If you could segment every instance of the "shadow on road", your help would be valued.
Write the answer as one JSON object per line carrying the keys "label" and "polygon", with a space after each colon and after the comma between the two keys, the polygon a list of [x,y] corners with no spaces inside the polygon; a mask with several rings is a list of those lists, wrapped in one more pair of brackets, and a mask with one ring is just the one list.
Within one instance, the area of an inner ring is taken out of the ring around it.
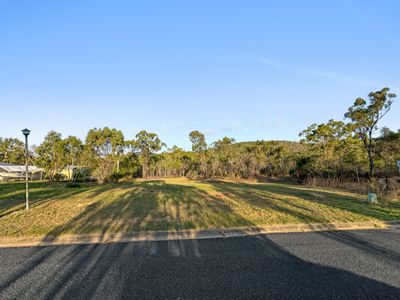
{"label": "shadow on road", "polygon": [[[6,249],[0,249],[1,270],[0,298],[30,298],[41,299],[64,298],[91,298],[124,299],[143,298],[166,299],[223,298],[227,299],[240,298],[284,298],[288,299],[309,298],[321,299],[332,298],[375,298],[396,299],[400,298],[400,289],[344,270],[309,262],[296,256],[266,236],[261,235],[249,237],[224,239],[129,243]],[[356,243],[352,236],[340,235],[340,242]],[[390,258],[399,263],[399,253],[392,253]]]}
{"label": "shadow on road", "polygon": [[400,268],[400,253],[399,248],[395,251],[386,247],[382,245],[377,245],[377,244],[367,240],[359,237],[355,234],[351,232],[345,231],[329,231],[325,232],[318,232],[317,234],[321,235],[326,238],[333,240],[341,244],[355,249],[369,255],[373,256],[382,260],[385,260],[392,264],[398,265],[399,270]]}

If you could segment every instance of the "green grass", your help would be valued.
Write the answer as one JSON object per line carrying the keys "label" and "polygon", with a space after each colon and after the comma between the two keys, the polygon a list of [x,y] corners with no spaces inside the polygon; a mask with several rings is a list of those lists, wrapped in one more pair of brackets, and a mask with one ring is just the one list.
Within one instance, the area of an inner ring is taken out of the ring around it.
{"label": "green grass", "polygon": [[0,237],[20,236],[99,233],[128,233],[134,231],[219,228],[284,224],[367,221],[386,220],[400,220],[400,202],[390,202],[383,205],[370,205],[365,202],[365,195],[285,184],[211,180],[207,181],[182,178],[172,178],[160,180],[101,185],[86,183],[74,188],[69,188],[63,183],[53,183],[43,182],[31,183],[31,210],[24,211],[25,192],[23,183],[8,183],[0,184]]}

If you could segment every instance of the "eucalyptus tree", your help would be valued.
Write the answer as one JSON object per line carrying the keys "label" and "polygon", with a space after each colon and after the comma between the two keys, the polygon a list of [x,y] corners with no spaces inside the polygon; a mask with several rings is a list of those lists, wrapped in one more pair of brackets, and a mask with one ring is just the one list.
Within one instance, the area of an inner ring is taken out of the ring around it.
{"label": "eucalyptus tree", "polygon": [[397,170],[396,162],[400,157],[400,129],[397,133],[384,126],[380,131],[380,136],[376,140],[376,147],[375,145],[377,151],[378,157],[383,163],[384,172],[386,179],[392,173],[396,174]]}
{"label": "eucalyptus tree", "polygon": [[[69,177],[72,180],[76,180],[76,177],[78,173],[74,174],[74,169],[76,165],[81,163],[82,154],[84,147],[82,141],[78,138],[74,136],[69,136],[63,140],[63,144],[66,162],[67,162]],[[70,173],[72,170],[72,174]]]}
{"label": "eucalyptus tree", "polygon": [[189,133],[189,138],[192,144],[192,151],[197,154],[200,170],[201,174],[202,173],[203,177],[207,177],[207,145],[206,141],[205,136],[204,134],[197,130],[196,130]]}
{"label": "eucalyptus tree", "polygon": [[123,133],[119,130],[106,127],[97,129],[98,128],[90,129],[86,137],[85,150],[86,150],[85,157],[86,162],[93,170],[93,175],[98,181],[103,182],[107,181],[113,174],[118,174],[119,170],[119,163],[121,159],[121,154],[123,154],[126,143],[125,142]]}
{"label": "eucalyptus tree", "polygon": [[285,160],[285,151],[283,146],[273,141],[269,141],[262,144],[261,150],[265,157],[265,169],[262,169],[261,172],[262,174],[266,174],[271,177],[274,176],[278,176],[285,172],[283,169],[285,166],[286,161]]}
{"label": "eucalyptus tree", "polygon": [[123,133],[119,130],[115,129],[111,129],[107,127],[99,128],[99,129],[95,128],[90,130],[89,131],[86,138],[86,145],[90,146],[99,157],[104,157],[112,155],[118,155],[122,153],[125,146],[124,137]]}
{"label": "eucalyptus tree", "polygon": [[353,138],[351,126],[341,121],[336,121],[331,119],[327,123],[317,124],[313,124],[299,134],[302,138],[301,142],[310,145],[312,151],[318,158],[319,165],[317,169],[322,170],[326,169],[327,171],[335,165],[337,175],[343,171],[344,163],[344,158],[348,149],[347,145]]}
{"label": "eucalyptus tree", "polygon": [[227,176],[231,169],[230,166],[230,158],[232,157],[233,153],[231,152],[232,148],[231,146],[235,143],[235,139],[227,137],[224,137],[223,139],[215,141],[212,145],[213,145],[213,148],[215,157],[213,161],[213,173],[217,172],[220,176]]}
{"label": "eucalyptus tree", "polygon": [[377,128],[378,122],[389,112],[396,94],[389,92],[389,88],[386,87],[381,90],[369,93],[368,98],[368,102],[362,98],[357,98],[354,103],[345,114],[345,118],[350,119],[354,131],[358,137],[363,143],[366,152],[367,152],[369,163],[369,175],[370,177],[374,176],[374,146],[375,142],[373,136]]}
{"label": "eucalyptus tree", "polygon": [[25,162],[25,147],[23,142],[18,139],[14,138],[3,138],[5,139],[0,138],[0,161],[3,162],[17,164],[24,164]]}
{"label": "eucalyptus tree", "polygon": [[66,164],[66,153],[63,141],[60,133],[54,131],[50,131],[45,137],[43,142],[36,148],[36,158],[35,163],[40,167],[44,168],[48,177],[51,181],[55,180],[57,175],[65,168]]}
{"label": "eucalyptus tree", "polygon": [[192,144],[192,151],[195,152],[199,152],[203,151],[207,149],[207,145],[205,137],[205,135],[197,130],[196,130],[189,133],[189,138]]}
{"label": "eucalyptus tree", "polygon": [[134,148],[139,154],[139,160],[142,166],[142,175],[144,178],[148,178],[149,169],[149,165],[152,154],[156,153],[162,149],[162,147],[166,146],[159,138],[157,134],[153,133],[149,133],[144,130],[136,134],[135,139],[132,144]]}

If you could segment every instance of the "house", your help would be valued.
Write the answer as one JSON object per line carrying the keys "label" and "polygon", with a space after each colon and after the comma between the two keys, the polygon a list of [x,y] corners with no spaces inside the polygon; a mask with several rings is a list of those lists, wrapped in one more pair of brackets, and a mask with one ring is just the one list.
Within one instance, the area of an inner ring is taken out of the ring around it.
{"label": "house", "polygon": [[62,174],[62,179],[67,180],[77,180],[79,177],[81,180],[88,177],[88,175],[89,171],[87,167],[77,166],[73,166],[69,165],[60,172],[61,176]]}
{"label": "house", "polygon": [[[17,180],[23,180],[25,179],[26,167],[23,165],[12,164],[8,163],[0,162],[0,181]],[[35,166],[28,166],[28,176],[30,180],[38,180],[42,179],[44,170]]]}

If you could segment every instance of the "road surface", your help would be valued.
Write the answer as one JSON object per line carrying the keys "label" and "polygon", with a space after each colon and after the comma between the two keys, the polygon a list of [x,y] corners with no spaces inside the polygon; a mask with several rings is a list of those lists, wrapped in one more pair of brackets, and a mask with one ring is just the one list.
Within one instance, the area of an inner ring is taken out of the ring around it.
{"label": "road surface", "polygon": [[0,249],[0,299],[203,299],[264,299],[335,298],[364,299],[369,298],[400,299],[400,229],[391,230],[326,232],[262,235],[221,239],[103,244]]}

